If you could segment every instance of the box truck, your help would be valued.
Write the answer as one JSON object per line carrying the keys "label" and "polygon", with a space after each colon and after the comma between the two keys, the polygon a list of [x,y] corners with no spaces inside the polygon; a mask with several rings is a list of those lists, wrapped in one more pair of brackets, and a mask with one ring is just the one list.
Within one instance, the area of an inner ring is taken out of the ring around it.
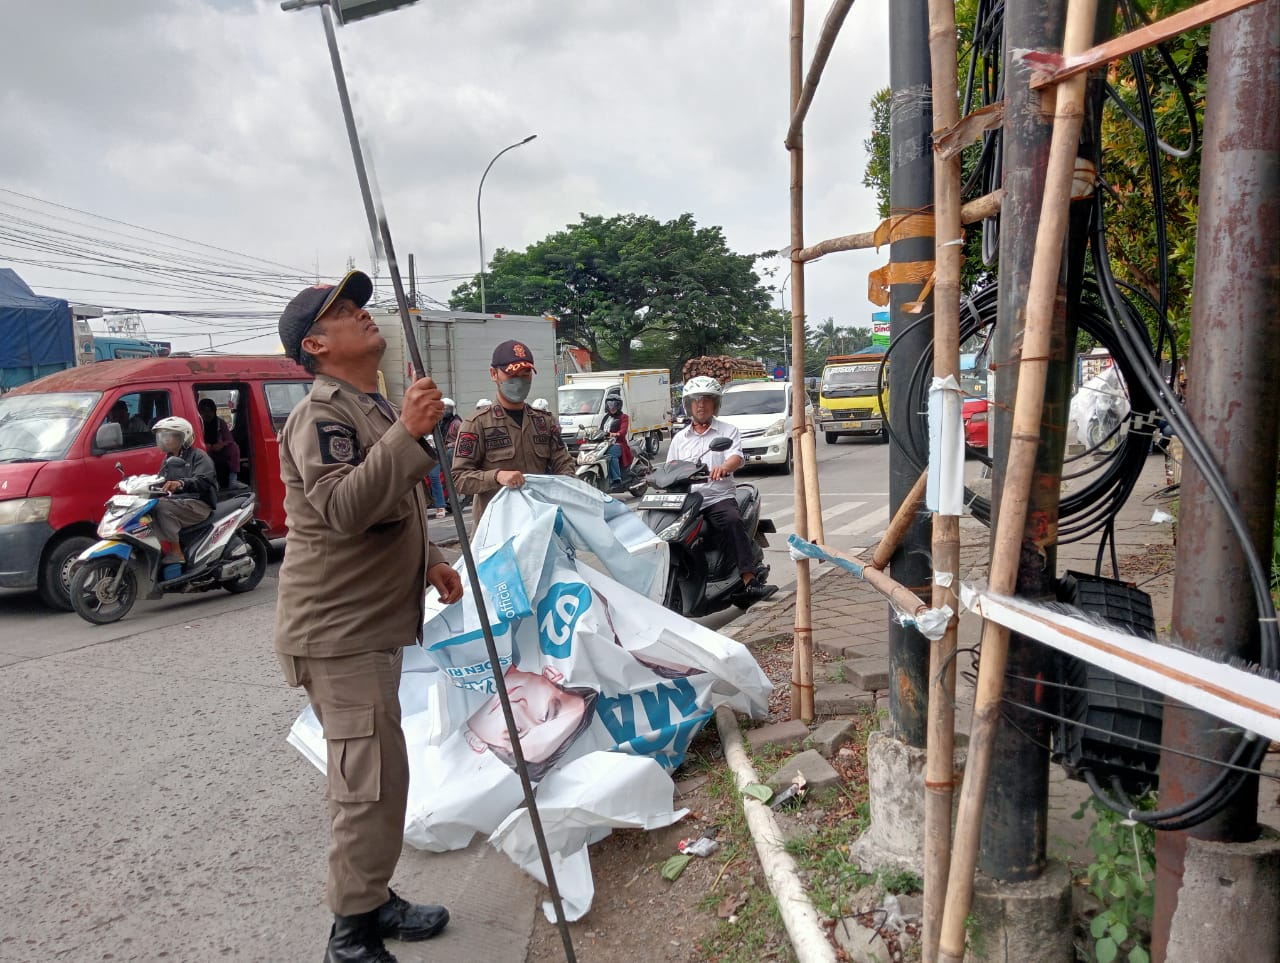
{"label": "box truck", "polygon": [[[530,398],[554,399],[558,380],[554,320],[548,317],[427,310],[411,312],[412,323],[423,365],[445,395],[456,402],[459,416],[468,417],[480,398],[496,400],[496,386],[489,375],[493,349],[505,340],[522,341],[531,349],[536,366]],[[371,313],[388,345],[380,366],[387,398],[398,404],[412,378],[412,360],[407,350],[402,322],[397,311],[376,310]]]}
{"label": "box truck", "polygon": [[576,436],[580,428],[598,427],[605,412],[605,398],[613,393],[622,397],[624,411],[630,418],[629,438],[633,443],[643,439],[646,452],[650,457],[657,455],[664,435],[670,427],[672,411],[669,369],[646,369],[572,373],[566,375],[565,382],[558,390],[558,409],[561,437],[573,451]]}

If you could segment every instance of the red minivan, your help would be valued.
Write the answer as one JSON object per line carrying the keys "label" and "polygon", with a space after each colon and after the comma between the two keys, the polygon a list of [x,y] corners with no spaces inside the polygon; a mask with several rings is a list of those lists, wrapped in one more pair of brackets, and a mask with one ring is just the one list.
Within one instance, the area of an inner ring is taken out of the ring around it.
{"label": "red minivan", "polygon": [[[96,540],[96,528],[120,475],[155,473],[162,461],[149,426],[170,415],[186,418],[195,428],[198,447],[205,446],[197,404],[204,398],[213,398],[240,449],[239,480],[256,490],[258,519],[265,524],[269,538],[282,538],[286,532],[282,485],[279,474],[278,434],[291,410],[310,391],[312,378],[301,366],[282,356],[215,356],[210,355],[110,361],[78,367],[39,379],[0,396],[0,588],[36,588],[49,606],[70,611],[69,570],[73,559]],[[117,429],[101,430],[114,413]]]}

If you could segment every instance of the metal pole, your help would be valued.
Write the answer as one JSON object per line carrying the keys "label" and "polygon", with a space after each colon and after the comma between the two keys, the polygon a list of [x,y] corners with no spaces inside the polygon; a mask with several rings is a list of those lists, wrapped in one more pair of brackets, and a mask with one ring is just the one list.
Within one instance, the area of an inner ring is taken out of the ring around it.
{"label": "metal pole", "polygon": [[[577,963],[555,876],[553,864],[541,822],[534,790],[521,747],[519,729],[515,721],[475,562],[462,517],[463,513],[448,461],[441,460],[440,465],[446,484],[472,597],[482,629],[494,682],[511,741],[511,748],[541,859],[567,961]],[[345,79],[333,34],[328,7],[322,7],[322,11],[344,116],[352,142],[358,178],[366,211],[371,213],[375,244],[381,243],[386,256],[409,353],[416,377],[423,377],[425,373],[410,316],[408,302],[395,254],[387,219],[378,209],[370,187],[350,105],[346,92]],[[443,432],[438,425],[432,433],[437,452],[444,452],[447,446]]]}
{"label": "metal pole", "polygon": [[[1018,357],[1024,334],[1027,302],[1052,134],[1052,98],[1045,107],[1041,94],[1030,90],[1031,69],[1016,54],[1021,50],[1062,50],[1067,0],[1005,5],[1005,95],[1007,103],[1003,133],[999,292],[997,318],[990,354],[994,367],[992,518],[999,518],[1019,375]],[[1037,879],[1046,865],[1048,805],[1048,720],[1016,704],[1039,705],[1044,688],[1011,677],[1036,678],[1043,675],[1047,650],[1032,640],[1013,634],[1009,640],[1006,698],[992,748],[992,768],[1001,778],[992,780],[986,796],[979,866],[988,877],[1008,881]],[[1066,363],[1065,306],[1061,286],[1054,312],[1046,395],[1016,588],[1017,595],[1040,599],[1052,595],[1056,568],[1056,531],[1070,370]]]}
{"label": "metal pole", "polygon": [[[933,174],[931,140],[932,109],[927,0],[896,0],[890,5],[889,38],[891,97],[890,120],[890,218],[933,210]],[[931,323],[916,324],[909,334],[902,333],[922,316],[904,311],[904,304],[918,300],[925,278],[931,273],[934,250],[933,230],[924,234],[891,240],[890,271],[900,270],[905,279],[891,285],[890,317],[893,360],[889,366],[889,422],[897,438],[905,439],[917,414],[909,403],[908,390],[913,362],[931,347],[933,335]],[[918,631],[889,620],[889,707],[894,734],[916,749],[926,745],[928,642]],[[931,520],[922,512],[891,557],[890,570],[895,580],[919,594],[928,595],[931,582]],[[894,515],[919,478],[919,473],[896,443],[891,446],[889,464],[890,516]]]}
{"label": "metal pole", "polygon": [[[1275,336],[1275,319],[1280,313],[1280,28],[1280,1],[1272,0],[1217,21],[1211,28],[1192,315],[1192,345],[1188,368],[1186,408],[1214,452],[1258,551],[1265,559],[1272,536],[1280,388],[1274,375],[1280,364],[1280,343]],[[1259,653],[1258,617],[1241,546],[1199,472],[1188,460],[1182,478],[1172,629],[1173,641],[1256,663]],[[1221,813],[1185,832],[1161,832],[1156,841],[1157,875],[1152,949],[1155,960],[1163,960],[1181,885],[1187,837],[1236,842],[1257,838],[1257,779],[1249,779]],[[1170,700],[1164,708],[1163,741],[1168,748],[1223,759],[1239,737],[1216,720]],[[1160,763],[1160,804],[1162,809],[1192,799],[1220,771],[1216,766],[1166,752]],[[1206,950],[1206,960],[1223,958]]]}
{"label": "metal pole", "polygon": [[476,205],[480,260],[480,275],[481,313],[486,313],[487,306],[485,286],[485,274],[486,264],[482,229],[481,196],[485,180],[489,171],[493,166],[497,159],[507,152],[530,142],[538,136],[534,133],[521,141],[510,145],[498,152],[489,162],[484,171],[480,180],[477,192]]}

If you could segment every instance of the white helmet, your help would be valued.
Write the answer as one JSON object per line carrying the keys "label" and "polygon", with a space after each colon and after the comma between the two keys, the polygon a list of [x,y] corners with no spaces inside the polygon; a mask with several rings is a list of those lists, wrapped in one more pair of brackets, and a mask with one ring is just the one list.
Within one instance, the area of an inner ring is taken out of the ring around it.
{"label": "white helmet", "polygon": [[476,406],[477,410],[488,407],[492,406],[492,401],[486,398],[482,398],[477,401]]}
{"label": "white helmet", "polygon": [[531,401],[531,406],[534,408],[545,411],[550,411],[550,406],[548,400],[544,398],[538,398]]}
{"label": "white helmet", "polygon": [[153,433],[170,432],[181,434],[184,448],[192,446],[194,439],[194,431],[190,422],[180,417],[172,416],[163,418],[156,422],[152,429]]}
{"label": "white helmet", "polygon": [[443,406],[447,408],[456,408],[455,401],[451,398],[445,397],[441,399]]}
{"label": "white helmet", "polygon": [[717,415],[720,407],[723,390],[719,381],[713,377],[705,376],[695,376],[684,383],[682,394],[682,400],[687,404],[697,397],[711,397],[714,402],[714,410]]}

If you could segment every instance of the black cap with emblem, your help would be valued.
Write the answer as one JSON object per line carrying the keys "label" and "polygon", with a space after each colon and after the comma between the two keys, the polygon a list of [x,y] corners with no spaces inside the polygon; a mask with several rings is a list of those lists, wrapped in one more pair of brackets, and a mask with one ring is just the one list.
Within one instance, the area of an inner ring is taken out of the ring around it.
{"label": "black cap with emblem", "polygon": [[340,298],[345,297],[351,299],[359,307],[364,307],[372,296],[373,286],[371,279],[362,271],[351,271],[336,285],[317,285],[303,290],[291,300],[280,317],[278,328],[280,340],[286,354],[295,361],[301,362],[301,343],[318,318]]}
{"label": "black cap with emblem", "polygon": [[515,340],[509,340],[503,342],[496,347],[492,357],[491,366],[511,374],[521,373],[526,370],[535,371],[532,352],[526,344]]}

